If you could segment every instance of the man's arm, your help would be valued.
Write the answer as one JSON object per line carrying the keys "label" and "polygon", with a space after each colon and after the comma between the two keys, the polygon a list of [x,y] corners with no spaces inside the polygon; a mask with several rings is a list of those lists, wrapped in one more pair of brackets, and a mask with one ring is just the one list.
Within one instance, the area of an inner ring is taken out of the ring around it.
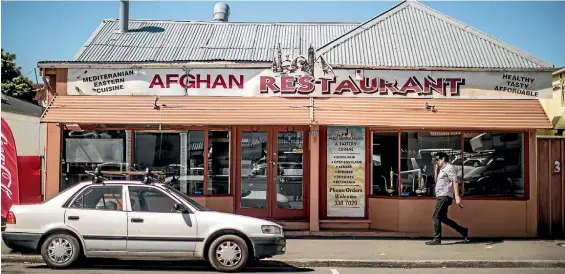
{"label": "man's arm", "polygon": [[458,198],[460,197],[459,194],[460,193],[459,190],[459,186],[456,178],[453,182],[454,190],[454,197]]}
{"label": "man's arm", "polygon": [[453,185],[454,197],[457,204],[461,207],[463,207],[461,201],[458,182],[457,178],[456,173],[453,167],[451,167],[449,171],[449,176]]}

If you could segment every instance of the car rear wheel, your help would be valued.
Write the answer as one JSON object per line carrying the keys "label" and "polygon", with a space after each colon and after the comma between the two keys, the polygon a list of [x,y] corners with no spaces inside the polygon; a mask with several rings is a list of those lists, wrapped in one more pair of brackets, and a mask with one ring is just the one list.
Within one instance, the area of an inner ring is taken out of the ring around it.
{"label": "car rear wheel", "polygon": [[54,268],[65,268],[69,267],[76,262],[79,257],[80,253],[80,246],[77,239],[73,236],[68,234],[62,233],[58,233],[50,236],[43,242],[41,249],[41,255],[44,261],[49,267]]}
{"label": "car rear wheel", "polygon": [[213,241],[208,251],[208,259],[213,268],[214,268],[218,271],[225,272],[235,272],[241,270],[246,265],[249,255],[247,245],[243,239],[235,235],[223,235]]}

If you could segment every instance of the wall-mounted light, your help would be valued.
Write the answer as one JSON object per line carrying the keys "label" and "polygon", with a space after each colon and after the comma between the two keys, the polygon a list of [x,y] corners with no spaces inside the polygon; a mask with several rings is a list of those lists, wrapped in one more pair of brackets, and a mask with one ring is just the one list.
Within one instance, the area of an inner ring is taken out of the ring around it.
{"label": "wall-mounted light", "polygon": [[435,105],[431,105],[426,102],[425,104],[425,108],[426,110],[430,110],[435,113],[436,112],[438,111],[435,109]]}

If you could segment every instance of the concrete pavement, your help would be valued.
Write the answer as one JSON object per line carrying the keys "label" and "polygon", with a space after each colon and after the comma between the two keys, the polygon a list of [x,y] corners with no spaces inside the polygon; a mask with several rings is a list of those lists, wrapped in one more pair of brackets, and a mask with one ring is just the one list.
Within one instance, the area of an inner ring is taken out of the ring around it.
{"label": "concrete pavement", "polygon": [[[247,268],[242,271],[246,273],[268,273],[272,274],[293,272],[298,273],[325,274],[561,274],[565,273],[565,269],[550,268],[544,269],[535,269],[529,268],[525,269],[515,268],[511,269],[497,268],[493,269],[443,268],[407,269],[399,268],[378,268],[380,269],[368,268],[291,268],[280,268],[276,269],[270,268]],[[218,273],[209,268],[187,267],[180,268],[170,267],[164,267],[159,269],[138,267],[132,266],[127,267],[119,266],[115,267],[106,265],[102,269],[97,266],[93,266],[88,268],[64,270],[53,270],[48,268],[42,264],[12,264],[2,264],[2,273],[13,274],[27,273],[32,274],[70,273],[77,274],[112,274],[116,273],[125,274],[152,273],[167,274],[185,272],[189,271],[194,274]]]}
{"label": "concrete pavement", "polygon": [[[408,267],[412,268],[439,267],[473,267],[477,268],[502,267],[523,267],[532,268],[565,267],[565,241],[517,240],[496,241],[490,240],[476,240],[466,244],[455,241],[446,241],[440,246],[426,246],[423,240],[395,240],[339,239],[288,239],[287,254],[273,258],[273,260],[301,267]],[[2,262],[21,262],[42,263],[41,257],[17,254],[9,254],[7,248],[2,247]]]}

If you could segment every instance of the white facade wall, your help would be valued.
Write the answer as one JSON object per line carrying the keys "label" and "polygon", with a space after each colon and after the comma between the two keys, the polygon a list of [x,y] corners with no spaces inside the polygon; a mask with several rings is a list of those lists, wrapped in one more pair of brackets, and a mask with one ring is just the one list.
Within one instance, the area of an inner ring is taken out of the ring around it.
{"label": "white facade wall", "polygon": [[18,156],[39,156],[43,157],[45,152],[45,139],[46,125],[40,123],[40,117],[29,116],[27,115],[3,112],[1,114],[9,125],[14,136]]}

